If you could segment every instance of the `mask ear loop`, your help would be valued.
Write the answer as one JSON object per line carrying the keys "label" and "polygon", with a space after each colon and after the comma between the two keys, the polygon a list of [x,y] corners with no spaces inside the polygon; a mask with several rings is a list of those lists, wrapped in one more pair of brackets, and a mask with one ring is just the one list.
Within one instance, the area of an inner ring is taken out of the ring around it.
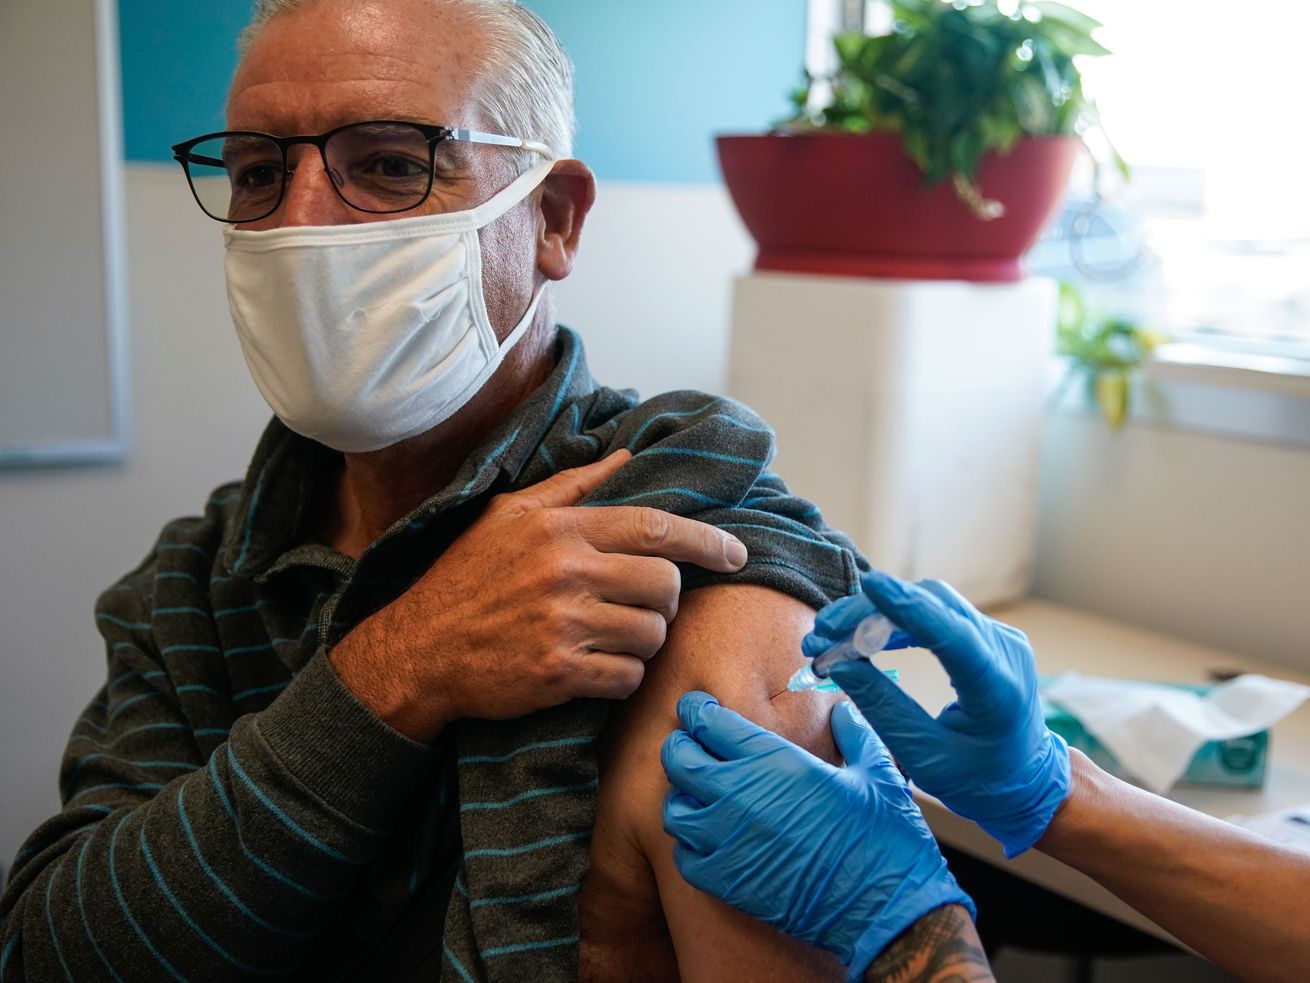
{"label": "mask ear loop", "polygon": [[[543,144],[525,144],[525,148],[538,150],[546,159],[522,174],[504,189],[478,208],[466,213],[470,220],[470,228],[466,231],[475,233],[495,221],[524,200],[543,183],[553,170],[556,160]],[[502,343],[498,343],[491,375],[498,368],[504,358],[526,334],[533,322],[549,284],[543,282],[536,291],[523,317]],[[481,296],[483,270],[480,244],[475,235],[469,249],[475,253],[479,273],[476,288],[479,298],[479,311],[475,316],[483,318],[495,337],[485,305],[485,298]]]}
{"label": "mask ear loop", "polygon": [[[484,209],[503,195],[509,195],[521,182],[531,186],[487,223],[496,219],[523,200],[549,177],[558,161],[550,147],[540,143],[524,142],[523,148],[540,154],[544,159],[524,173],[502,192],[483,205]],[[499,360],[503,358],[521,339],[533,323],[537,312],[549,286],[549,282],[543,282],[536,291],[530,304],[521,321],[500,346]],[[540,176],[535,175],[540,170]]]}
{"label": "mask ear loop", "polygon": [[471,264],[477,271],[476,277],[470,277],[469,287],[474,319],[484,337],[488,336],[496,345],[486,368],[456,400],[461,404],[466,401],[468,389],[478,390],[498,370],[504,359],[531,328],[549,285],[546,281],[538,287],[520,321],[502,341],[497,340],[486,305],[483,261],[478,233],[524,200],[549,176],[556,162],[552,155],[522,174],[504,189],[477,209],[462,213],[467,219],[458,232],[466,241]]}
{"label": "mask ear loop", "polygon": [[542,300],[549,286],[549,282],[543,282],[538,288],[523,317],[519,323],[499,346],[499,358],[502,359],[509,353],[528,331],[534,321]]}
{"label": "mask ear loop", "polygon": [[464,213],[472,230],[481,230],[527,198],[529,194],[542,184],[553,170],[556,160],[552,157],[548,157],[523,173],[509,185],[486,202],[476,208]]}

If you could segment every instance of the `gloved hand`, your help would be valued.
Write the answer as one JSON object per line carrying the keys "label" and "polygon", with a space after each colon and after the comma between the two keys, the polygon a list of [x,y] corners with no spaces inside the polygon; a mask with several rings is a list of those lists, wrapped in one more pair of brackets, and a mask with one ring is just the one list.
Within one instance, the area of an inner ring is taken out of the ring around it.
{"label": "gloved hand", "polygon": [[845,663],[833,668],[831,678],[846,692],[881,736],[911,780],[955,812],[974,821],[1001,843],[1008,858],[1023,852],[1039,840],[1068,793],[1070,769],[1066,743],[1046,727],[1040,705],[1033,652],[1022,632],[982,615],[948,585],[932,581],[911,585],[876,571],[862,576],[863,593],[839,600],[818,613],[814,631],[801,643],[804,653],[813,658],[850,633],[862,619],[877,610],[900,628],[889,647],[917,646],[930,649],[944,665],[958,697],[934,719],[916,701],[865,660]]}
{"label": "gloved hand", "polygon": [[790,934],[836,953],[850,969],[848,980],[859,980],[884,947],[923,915],[942,905],[958,902],[975,914],[972,902],[954,880],[905,783],[876,735],[848,703],[834,708],[831,728],[848,767],[836,768],[718,704],[712,696],[694,691],[681,698],[676,709],[684,728],[671,734],[662,748],[662,763],[674,788],[664,804],[664,829],[675,838],[675,861],[690,884]]}

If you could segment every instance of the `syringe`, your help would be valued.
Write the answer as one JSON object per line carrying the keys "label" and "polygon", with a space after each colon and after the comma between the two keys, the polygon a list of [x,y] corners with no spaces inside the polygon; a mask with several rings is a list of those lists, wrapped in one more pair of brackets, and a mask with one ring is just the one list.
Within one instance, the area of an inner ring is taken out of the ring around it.
{"label": "syringe", "polygon": [[[879,614],[872,614],[858,624],[852,636],[840,642],[796,671],[789,681],[787,689],[793,692],[815,690],[828,692],[840,690],[838,686],[828,678],[832,667],[841,662],[872,657],[885,648],[895,631],[895,626],[885,617]],[[894,681],[899,681],[899,674],[894,670],[884,670],[885,674]]]}

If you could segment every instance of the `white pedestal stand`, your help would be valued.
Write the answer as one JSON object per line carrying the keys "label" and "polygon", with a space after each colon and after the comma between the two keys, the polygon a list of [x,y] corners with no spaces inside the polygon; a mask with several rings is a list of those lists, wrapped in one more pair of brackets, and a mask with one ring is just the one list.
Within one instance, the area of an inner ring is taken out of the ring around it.
{"label": "white pedestal stand", "polygon": [[779,453],[775,468],[793,490],[819,504],[827,521],[850,535],[876,566],[901,577],[946,579],[977,604],[993,604],[1025,597],[1030,584],[1034,553],[1041,418],[1056,313],[1057,285],[1044,279],[997,285],[954,282],[864,280],[776,274],[751,274],[736,282],[730,364],[729,393],[757,410],[777,432]]}

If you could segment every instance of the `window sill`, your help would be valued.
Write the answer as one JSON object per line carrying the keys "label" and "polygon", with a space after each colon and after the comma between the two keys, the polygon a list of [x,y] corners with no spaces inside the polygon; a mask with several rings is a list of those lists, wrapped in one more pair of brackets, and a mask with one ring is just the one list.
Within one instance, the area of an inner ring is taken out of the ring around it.
{"label": "window sill", "polygon": [[1169,382],[1177,382],[1268,393],[1300,399],[1310,399],[1310,360],[1287,357],[1223,351],[1212,347],[1187,343],[1174,343],[1161,346],[1147,369],[1148,378]]}
{"label": "window sill", "polygon": [[[1298,360],[1231,354],[1195,345],[1170,345],[1159,348],[1158,357],[1131,383],[1129,417],[1125,427],[1147,426],[1310,450],[1310,365]],[[1066,385],[1050,409],[1062,415],[1086,415],[1100,420],[1100,411],[1082,385]],[[1062,362],[1058,372],[1064,373],[1068,366]]]}

